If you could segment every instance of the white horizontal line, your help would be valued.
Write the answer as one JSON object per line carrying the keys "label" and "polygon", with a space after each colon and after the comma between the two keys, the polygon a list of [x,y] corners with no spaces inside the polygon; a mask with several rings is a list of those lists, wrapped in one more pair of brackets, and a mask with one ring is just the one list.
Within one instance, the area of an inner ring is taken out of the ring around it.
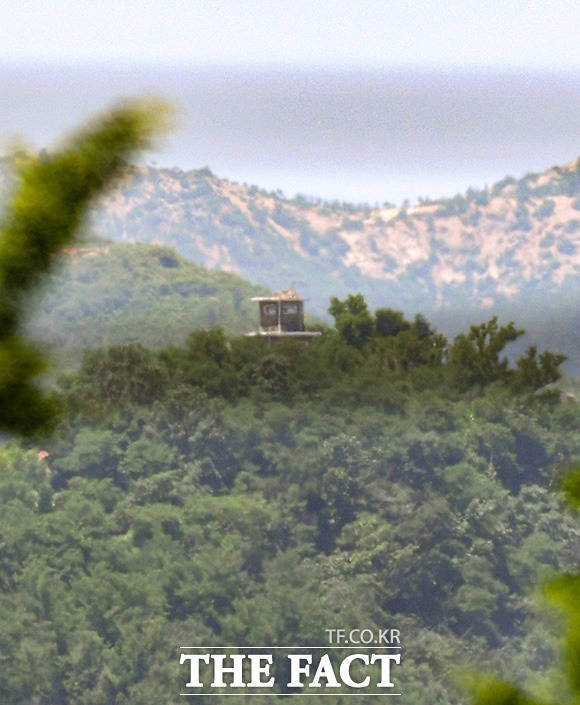
{"label": "white horizontal line", "polygon": [[250,693],[180,693],[181,696],[235,696],[246,695],[287,696],[313,696],[317,697],[324,696],[377,696],[401,696],[403,693],[339,693],[341,692],[333,693],[278,693],[256,692]]}
{"label": "white horizontal line", "polygon": [[308,649],[312,650],[317,649],[374,649],[379,648],[386,649],[401,649],[401,646],[396,646],[376,645],[370,644],[364,645],[329,646],[246,646],[179,646],[178,649],[260,649],[267,650],[282,649],[286,650],[295,649]]}

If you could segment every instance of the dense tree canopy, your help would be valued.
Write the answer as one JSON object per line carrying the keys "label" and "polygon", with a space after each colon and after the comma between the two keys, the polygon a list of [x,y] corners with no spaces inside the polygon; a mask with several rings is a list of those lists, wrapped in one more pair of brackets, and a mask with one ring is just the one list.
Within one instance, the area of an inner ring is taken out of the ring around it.
{"label": "dense tree canopy", "polygon": [[[550,581],[544,587],[544,594],[547,599],[560,609],[564,616],[565,639],[563,652],[564,660],[564,668],[554,676],[548,686],[536,698],[531,694],[527,683],[522,683],[520,687],[512,683],[487,676],[481,676],[471,679],[471,686],[475,694],[474,701],[475,705],[507,705],[513,703],[517,705],[549,705],[556,702],[564,702],[577,703],[580,699],[580,573],[566,573]],[[576,509],[580,508],[580,469],[577,465],[568,468],[562,487],[570,504]]]}
{"label": "dense tree canopy", "polygon": [[523,363],[465,389],[465,378],[456,374],[453,347],[420,317],[388,336],[374,328],[363,344],[329,329],[309,346],[292,342],[270,348],[257,338],[230,339],[218,330],[194,332],[185,346],[152,352],[138,344],[88,352],[79,371],[61,379],[58,398],[64,414],[56,435],[39,448],[10,443],[0,448],[0,519],[2,600],[0,606],[2,652],[12,667],[0,670],[1,699],[14,705],[57,702],[61,705],[157,705],[179,693],[178,644],[319,644],[325,629],[337,625],[400,628],[406,649],[400,679],[406,702],[421,705],[462,703],[466,697],[447,674],[459,663],[492,667],[507,680],[513,674],[539,692],[556,678],[557,630],[530,606],[531,591],[547,573],[572,567],[577,533],[552,489],[559,466],[580,452],[580,412],[575,402],[533,392],[546,380],[534,374],[515,384],[519,371],[538,356],[527,353]]}

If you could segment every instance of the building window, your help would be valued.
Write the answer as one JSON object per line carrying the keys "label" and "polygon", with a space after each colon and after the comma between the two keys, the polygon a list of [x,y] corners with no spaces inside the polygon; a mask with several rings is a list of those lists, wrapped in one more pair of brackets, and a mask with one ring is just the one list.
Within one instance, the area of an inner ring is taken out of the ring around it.
{"label": "building window", "polygon": [[282,308],[282,310],[283,314],[290,315],[296,315],[298,312],[298,304],[296,303],[285,303]]}

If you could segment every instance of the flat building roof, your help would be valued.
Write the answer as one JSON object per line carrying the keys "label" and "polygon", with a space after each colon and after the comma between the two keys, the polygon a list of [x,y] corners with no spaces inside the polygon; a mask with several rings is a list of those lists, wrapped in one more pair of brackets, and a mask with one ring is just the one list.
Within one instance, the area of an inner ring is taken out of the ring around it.
{"label": "flat building roof", "polygon": [[253,297],[249,300],[253,301],[289,301],[305,301],[305,299],[297,294],[295,290],[289,289],[291,290],[285,290],[278,292],[273,293],[268,296]]}

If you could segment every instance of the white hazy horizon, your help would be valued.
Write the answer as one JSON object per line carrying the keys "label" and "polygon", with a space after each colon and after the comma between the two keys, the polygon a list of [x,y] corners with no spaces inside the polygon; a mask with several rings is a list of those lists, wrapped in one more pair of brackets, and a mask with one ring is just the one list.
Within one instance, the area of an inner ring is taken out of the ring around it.
{"label": "white hazy horizon", "polygon": [[0,61],[28,61],[77,63],[82,61],[163,64],[227,65],[268,64],[322,67],[362,65],[381,70],[394,65],[449,66],[484,66],[497,69],[580,69],[578,34],[580,5],[572,0],[492,0],[476,3],[459,0],[358,0],[325,0],[315,3],[310,0],[159,0],[101,0],[92,3],[81,0],[22,0],[11,2],[0,2]]}
{"label": "white hazy horizon", "polygon": [[580,72],[511,71],[401,68],[388,70],[269,67],[137,67],[101,65],[0,65],[0,131],[5,143],[16,136],[38,149],[46,147],[93,114],[123,97],[150,94],[163,95],[178,106],[178,129],[154,153],[144,156],[145,163],[188,170],[207,166],[220,177],[291,195],[299,194],[331,200],[377,203],[444,197],[494,183],[509,174],[517,177],[575,160],[580,154]]}

